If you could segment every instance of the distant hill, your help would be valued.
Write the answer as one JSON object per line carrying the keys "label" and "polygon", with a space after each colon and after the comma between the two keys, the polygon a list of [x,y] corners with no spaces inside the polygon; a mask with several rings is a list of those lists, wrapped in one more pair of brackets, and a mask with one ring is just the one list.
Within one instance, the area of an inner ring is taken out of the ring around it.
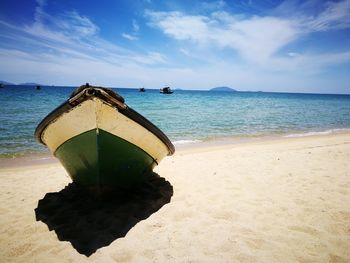
{"label": "distant hill", "polygon": [[209,90],[212,91],[225,91],[236,92],[238,91],[234,89],[229,87],[224,86],[222,87],[216,87]]}
{"label": "distant hill", "polygon": [[38,86],[36,85],[42,86],[42,84],[34,83],[33,83],[27,82],[29,83],[22,83],[17,85],[28,86]]}
{"label": "distant hill", "polygon": [[7,85],[15,85],[15,84],[4,81],[0,80],[0,84]]}

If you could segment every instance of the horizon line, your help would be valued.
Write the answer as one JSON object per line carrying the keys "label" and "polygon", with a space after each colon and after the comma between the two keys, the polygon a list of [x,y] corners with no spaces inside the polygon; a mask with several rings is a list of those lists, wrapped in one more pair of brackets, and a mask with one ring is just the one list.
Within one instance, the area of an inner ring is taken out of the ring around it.
{"label": "horizon line", "polygon": [[[232,89],[232,91],[216,91],[219,92],[225,92],[234,93],[238,92],[243,93],[276,93],[293,94],[326,95],[350,95],[350,93],[331,93],[309,92],[302,92],[280,91],[274,91],[252,90],[240,90],[234,89],[228,86],[217,86],[212,88],[206,89],[202,89],[180,88],[173,88],[173,90],[184,91],[213,91],[212,89],[223,87],[226,87]],[[0,81],[0,83],[4,86],[25,86],[30,87],[40,85],[38,86],[45,87],[70,87],[74,88],[75,87],[79,87],[79,85],[55,85],[53,84],[51,85],[35,83],[27,82],[29,83],[23,83],[17,84],[11,83],[4,81]],[[133,89],[137,90],[140,88],[136,87],[125,87],[111,86],[107,85],[104,87],[115,89]],[[162,88],[160,88],[144,88],[147,90],[158,90]]]}

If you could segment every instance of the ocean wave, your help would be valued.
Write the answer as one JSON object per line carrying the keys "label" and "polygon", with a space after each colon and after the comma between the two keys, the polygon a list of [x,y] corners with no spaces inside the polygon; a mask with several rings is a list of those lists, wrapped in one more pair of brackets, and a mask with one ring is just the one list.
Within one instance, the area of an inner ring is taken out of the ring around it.
{"label": "ocean wave", "polygon": [[177,140],[179,141],[174,141],[173,143],[174,145],[178,145],[189,144],[203,142],[200,140]]}
{"label": "ocean wave", "polygon": [[322,131],[312,131],[303,133],[289,134],[284,136],[282,136],[286,138],[301,137],[315,136],[320,135],[327,135],[335,133],[348,132],[350,131],[350,128],[340,128],[338,129],[333,129]]}

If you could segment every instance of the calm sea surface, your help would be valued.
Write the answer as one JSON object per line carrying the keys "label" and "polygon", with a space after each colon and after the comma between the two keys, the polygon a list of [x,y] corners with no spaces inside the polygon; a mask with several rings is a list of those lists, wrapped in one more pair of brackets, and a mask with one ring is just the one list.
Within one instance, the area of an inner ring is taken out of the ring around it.
{"label": "calm sea surface", "polygon": [[[228,139],[237,139],[270,136],[304,136],[321,133],[321,134],[335,132],[350,128],[350,95],[291,94],[285,93],[191,91],[176,90],[172,95],[161,95],[158,90],[151,90],[141,93],[134,89],[114,89],[123,96],[129,106],[143,115],[164,131],[175,145],[200,141],[206,141]],[[42,87],[40,91],[30,86],[7,86],[0,90],[0,157],[10,157],[36,153],[48,152],[44,146],[38,144],[34,139],[33,134],[37,124],[52,110],[67,99],[74,87]]]}

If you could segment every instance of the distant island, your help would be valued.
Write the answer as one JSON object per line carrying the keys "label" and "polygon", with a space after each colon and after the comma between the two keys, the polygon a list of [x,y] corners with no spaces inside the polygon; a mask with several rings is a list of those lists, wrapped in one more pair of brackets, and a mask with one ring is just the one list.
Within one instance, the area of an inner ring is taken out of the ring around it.
{"label": "distant island", "polygon": [[5,85],[11,85],[26,86],[44,86],[44,85],[36,83],[31,83],[31,82],[16,84],[1,80],[0,79],[0,84]]}
{"label": "distant island", "polygon": [[28,82],[17,84],[2,80],[0,80],[0,84],[5,85],[9,85],[24,86],[44,86],[44,85],[32,82]]}
{"label": "distant island", "polygon": [[15,84],[8,82],[0,80],[0,84],[5,85],[15,85]]}
{"label": "distant island", "polygon": [[36,83],[32,83],[28,82],[30,83],[22,83],[17,85],[26,86],[43,86],[40,84]]}
{"label": "distant island", "polygon": [[238,91],[234,89],[229,87],[223,86],[221,87],[216,87],[209,90],[212,91],[224,91],[228,92],[226,91],[232,92],[236,92]]}

